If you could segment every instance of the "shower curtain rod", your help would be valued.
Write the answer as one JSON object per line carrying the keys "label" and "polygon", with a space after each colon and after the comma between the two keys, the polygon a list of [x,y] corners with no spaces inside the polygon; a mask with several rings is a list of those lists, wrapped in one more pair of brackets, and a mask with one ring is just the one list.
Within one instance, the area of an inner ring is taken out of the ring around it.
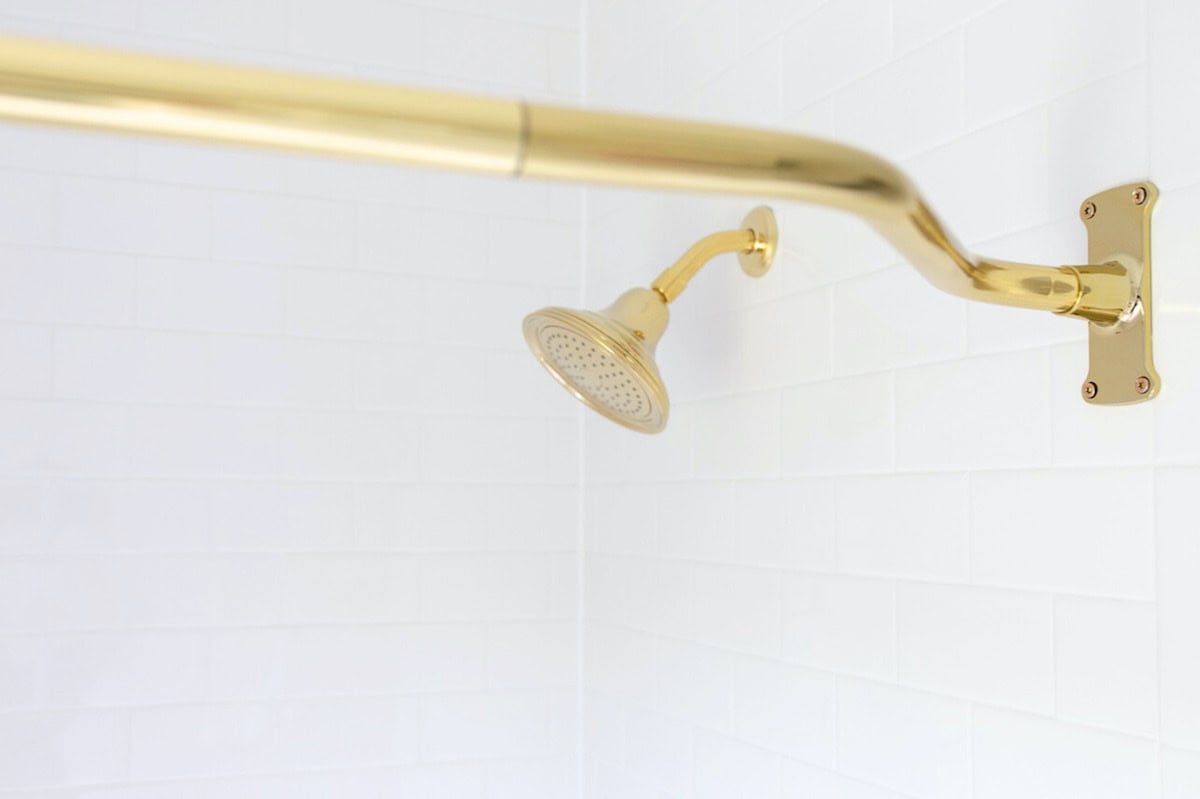
{"label": "shower curtain rod", "polygon": [[294,150],[511,176],[789,199],[837,208],[861,216],[937,288],[971,300],[1043,310],[1109,325],[1125,317],[1138,299],[1140,277],[1116,261],[1051,267],[979,257],[967,252],[943,226],[906,176],[892,164],[864,151],[820,139],[763,130],[558,107],[207,63],[24,39],[0,38],[0,118]]}

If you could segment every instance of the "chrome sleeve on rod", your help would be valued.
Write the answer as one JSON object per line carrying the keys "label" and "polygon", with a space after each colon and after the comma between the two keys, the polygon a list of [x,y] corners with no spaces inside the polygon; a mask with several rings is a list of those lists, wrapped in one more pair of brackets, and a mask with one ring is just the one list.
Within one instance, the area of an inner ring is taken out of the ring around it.
{"label": "chrome sleeve on rod", "polygon": [[942,226],[904,174],[887,162],[857,149],[817,139],[759,130],[545,106],[236,67],[0,37],[0,118],[313,152],[504,175],[791,199],[834,207],[862,216],[932,283],[947,292],[970,299],[1077,315],[1097,321],[1114,321],[1130,302],[1130,281],[1119,265],[1049,267],[978,258],[965,251]]}

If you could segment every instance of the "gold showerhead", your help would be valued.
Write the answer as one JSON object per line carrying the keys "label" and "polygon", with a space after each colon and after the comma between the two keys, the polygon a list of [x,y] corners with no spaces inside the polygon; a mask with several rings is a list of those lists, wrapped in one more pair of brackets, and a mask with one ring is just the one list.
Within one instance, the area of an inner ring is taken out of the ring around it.
{"label": "gold showerhead", "polygon": [[598,312],[549,307],[530,314],[524,320],[523,330],[528,345],[545,369],[579,400],[611,420],[642,433],[657,433],[664,429],[669,415],[669,398],[655,361],[655,348],[669,321],[667,304],[678,296],[692,276],[711,258],[724,252],[737,252],[744,272],[759,277],[769,269],[778,241],[774,216],[768,207],[758,207],[745,217],[742,229],[713,234],[701,240],[655,280],[651,289],[635,288],[623,293],[613,304]]}
{"label": "gold showerhead", "polygon": [[669,411],[668,395],[655,363],[654,348],[668,321],[667,305],[662,296],[652,290],[635,288],[625,293],[606,309],[596,312],[550,307],[531,314],[524,321],[525,337],[534,354],[551,375],[581,401],[608,418],[639,432],[656,433],[665,427]]}

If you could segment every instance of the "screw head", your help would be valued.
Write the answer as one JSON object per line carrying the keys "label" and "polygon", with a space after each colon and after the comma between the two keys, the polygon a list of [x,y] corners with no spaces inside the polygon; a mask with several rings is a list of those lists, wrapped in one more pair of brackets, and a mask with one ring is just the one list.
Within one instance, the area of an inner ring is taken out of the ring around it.
{"label": "screw head", "polygon": [[1093,218],[1096,212],[1096,208],[1095,204],[1091,202],[1086,202],[1081,209],[1081,215],[1083,219],[1089,219]]}
{"label": "screw head", "polygon": [[1148,377],[1144,376],[1139,376],[1135,381],[1134,387],[1138,394],[1144,394],[1148,393],[1151,387],[1151,383]]}
{"label": "screw head", "polygon": [[1135,205],[1141,205],[1145,203],[1147,199],[1147,190],[1143,187],[1139,186],[1132,191],[1132,200]]}
{"label": "screw head", "polygon": [[1083,396],[1087,399],[1093,399],[1097,396],[1098,388],[1095,382],[1090,381],[1083,383],[1082,390]]}

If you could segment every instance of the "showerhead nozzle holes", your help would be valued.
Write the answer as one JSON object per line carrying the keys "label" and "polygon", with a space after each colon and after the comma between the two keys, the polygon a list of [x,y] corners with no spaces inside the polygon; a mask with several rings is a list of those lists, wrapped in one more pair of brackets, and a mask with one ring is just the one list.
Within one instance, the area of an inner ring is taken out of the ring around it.
{"label": "showerhead nozzle holes", "polygon": [[637,336],[635,330],[601,314],[560,308],[547,308],[525,317],[524,329],[526,340],[542,365],[566,388],[579,399],[608,418],[639,432],[656,433],[665,428],[669,407],[667,393],[655,365],[652,353]]}

